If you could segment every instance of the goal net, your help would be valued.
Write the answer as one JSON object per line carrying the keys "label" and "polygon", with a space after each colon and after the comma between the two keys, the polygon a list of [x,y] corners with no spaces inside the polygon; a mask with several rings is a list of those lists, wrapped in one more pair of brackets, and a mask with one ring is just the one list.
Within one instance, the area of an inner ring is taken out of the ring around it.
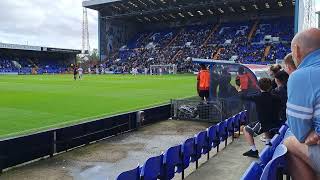
{"label": "goal net", "polygon": [[151,65],[150,68],[150,74],[152,75],[156,75],[173,74],[177,74],[177,65],[173,64],[168,64],[170,65]]}

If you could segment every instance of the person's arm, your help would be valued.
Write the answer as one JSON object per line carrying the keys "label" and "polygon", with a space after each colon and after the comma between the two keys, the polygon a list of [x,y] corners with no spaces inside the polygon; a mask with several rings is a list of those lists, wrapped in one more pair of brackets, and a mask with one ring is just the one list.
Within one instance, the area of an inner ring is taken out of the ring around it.
{"label": "person's arm", "polygon": [[292,74],[289,79],[288,86],[288,92],[287,113],[287,117],[289,126],[292,132],[298,140],[302,143],[304,143],[307,137],[312,130],[313,124],[313,115],[314,111],[313,107],[314,99],[314,94],[311,85],[309,73],[305,71],[301,70]]}

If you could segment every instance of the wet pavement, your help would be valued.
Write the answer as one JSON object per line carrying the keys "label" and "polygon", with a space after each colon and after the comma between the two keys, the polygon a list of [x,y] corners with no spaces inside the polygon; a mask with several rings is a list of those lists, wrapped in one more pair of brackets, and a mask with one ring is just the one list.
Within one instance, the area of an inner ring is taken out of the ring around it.
{"label": "wet pavement", "polygon": [[139,164],[141,165],[150,157],[158,155],[170,147],[179,144],[186,139],[193,136],[196,133],[205,129],[211,125],[207,123],[187,121],[167,120],[147,126],[136,131],[128,133],[115,137],[110,138],[90,145],[79,148],[69,152],[58,155],[52,158],[46,159],[32,163],[28,165],[13,169],[3,173],[0,177],[0,180],[4,179],[5,180],[98,180],[115,179],[118,174],[124,171],[134,168]]}

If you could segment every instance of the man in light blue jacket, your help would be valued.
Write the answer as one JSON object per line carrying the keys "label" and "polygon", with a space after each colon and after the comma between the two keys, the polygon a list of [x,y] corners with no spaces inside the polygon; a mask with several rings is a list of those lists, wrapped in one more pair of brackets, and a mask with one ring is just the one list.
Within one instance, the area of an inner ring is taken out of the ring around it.
{"label": "man in light blue jacket", "polygon": [[287,114],[288,123],[293,136],[288,137],[285,141],[288,151],[289,170],[293,179],[316,179],[316,175],[320,175],[320,29],[312,28],[297,34],[292,41],[291,46],[293,59],[297,67],[297,70],[291,74],[288,83],[288,91]]}

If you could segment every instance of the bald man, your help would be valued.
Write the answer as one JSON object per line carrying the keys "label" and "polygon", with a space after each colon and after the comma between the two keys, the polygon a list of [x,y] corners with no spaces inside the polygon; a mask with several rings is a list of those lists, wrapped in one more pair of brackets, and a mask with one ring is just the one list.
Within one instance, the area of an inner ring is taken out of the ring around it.
{"label": "bald man", "polygon": [[297,34],[292,41],[291,46],[293,61],[297,68],[290,76],[288,83],[288,85],[287,119],[292,135],[285,139],[285,144],[288,149],[288,164],[290,173],[294,179],[316,179],[316,176],[320,175],[320,104],[320,35],[320,29],[312,28]]}
{"label": "bald man", "polygon": [[290,53],[286,55],[284,59],[283,64],[284,69],[289,75],[291,74],[297,69],[295,64],[293,60],[292,53]]}

